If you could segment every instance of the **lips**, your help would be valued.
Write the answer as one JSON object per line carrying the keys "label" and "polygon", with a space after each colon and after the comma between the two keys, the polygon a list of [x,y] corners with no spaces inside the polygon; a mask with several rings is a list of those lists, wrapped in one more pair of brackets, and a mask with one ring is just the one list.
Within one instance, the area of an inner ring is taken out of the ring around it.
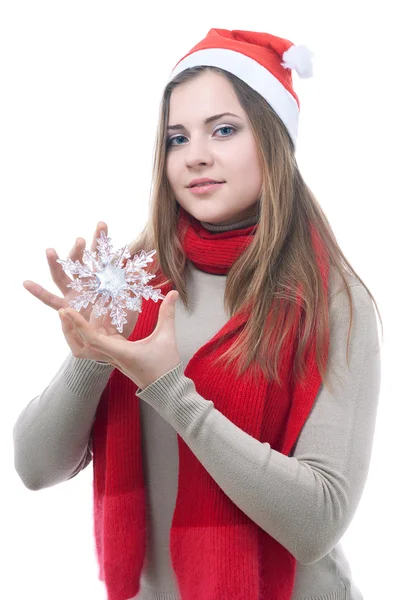
{"label": "lips", "polygon": [[201,179],[194,180],[190,183],[188,187],[190,188],[204,185],[208,185],[224,183],[224,181],[219,181],[205,178],[201,178]]}

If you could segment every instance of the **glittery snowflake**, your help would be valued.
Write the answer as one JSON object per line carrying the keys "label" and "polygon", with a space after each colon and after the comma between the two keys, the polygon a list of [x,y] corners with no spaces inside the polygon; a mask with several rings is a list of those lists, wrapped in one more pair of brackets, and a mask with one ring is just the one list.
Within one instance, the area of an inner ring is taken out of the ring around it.
{"label": "glittery snowflake", "polygon": [[[87,308],[90,303],[94,304],[93,310],[96,319],[110,310],[111,322],[121,334],[123,330],[123,325],[128,322],[125,318],[127,314],[124,309],[141,312],[142,298],[151,299],[155,302],[166,297],[159,290],[154,289],[146,283],[157,275],[146,273],[145,269],[149,263],[153,261],[152,257],[156,251],[147,252],[143,251],[132,259],[127,245],[113,254],[111,240],[102,230],[97,241],[98,252],[83,250],[83,266],[77,259],[74,263],[71,259],[57,261],[73,281],[66,286],[82,293],[68,303],[79,312],[82,307]],[[124,259],[128,259],[124,267]],[[71,275],[79,275],[72,279]],[[129,294],[133,292],[134,298]]]}

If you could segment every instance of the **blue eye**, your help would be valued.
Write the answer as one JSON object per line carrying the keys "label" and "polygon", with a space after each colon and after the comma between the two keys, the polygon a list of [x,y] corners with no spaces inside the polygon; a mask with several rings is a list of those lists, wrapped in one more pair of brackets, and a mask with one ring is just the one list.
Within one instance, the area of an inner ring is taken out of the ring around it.
{"label": "blue eye", "polygon": [[[183,145],[179,143],[177,144],[173,144],[174,140],[178,140],[181,138],[185,138],[186,136],[181,135],[177,135],[177,136],[169,138],[166,143],[167,147],[180,145]],[[232,126],[223,126],[217,129],[216,128],[216,132],[224,129],[228,129],[233,131],[234,132],[237,130]],[[219,137],[229,137],[230,133],[229,135],[224,135]]]}
{"label": "blue eye", "polygon": [[[231,126],[225,126],[221,127],[215,131],[219,131],[223,129],[230,129],[234,131],[234,128]],[[225,137],[229,137],[227,136],[222,136]]]}
{"label": "blue eye", "polygon": [[[185,138],[185,136],[181,135],[173,137],[168,140],[167,141],[167,146],[171,146],[173,142],[173,141],[177,140],[181,138]],[[180,145],[182,144],[177,144]]]}

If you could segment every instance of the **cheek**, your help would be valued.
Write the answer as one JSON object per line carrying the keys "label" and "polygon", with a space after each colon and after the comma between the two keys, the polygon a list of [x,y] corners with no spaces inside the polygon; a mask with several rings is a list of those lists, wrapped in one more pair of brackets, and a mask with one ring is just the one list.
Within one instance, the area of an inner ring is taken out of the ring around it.
{"label": "cheek", "polygon": [[253,140],[246,149],[246,154],[244,160],[247,164],[249,175],[252,179],[257,185],[262,185],[262,170],[257,150]]}
{"label": "cheek", "polygon": [[259,162],[258,156],[254,156],[250,162],[249,163],[249,173],[253,181],[260,187],[262,184],[263,179],[262,170],[261,166]]}
{"label": "cheek", "polygon": [[262,182],[262,172],[258,156],[253,147],[251,146],[241,147],[241,152],[238,152],[232,157],[230,169],[236,179],[245,185],[249,185],[250,181],[261,184]]}
{"label": "cheek", "polygon": [[229,155],[227,155],[225,160],[229,163],[230,167],[235,172],[243,174],[244,171],[250,172],[254,172],[260,169],[257,151],[254,140],[249,136],[242,136],[241,138],[237,138],[236,143],[231,146],[229,150]]}

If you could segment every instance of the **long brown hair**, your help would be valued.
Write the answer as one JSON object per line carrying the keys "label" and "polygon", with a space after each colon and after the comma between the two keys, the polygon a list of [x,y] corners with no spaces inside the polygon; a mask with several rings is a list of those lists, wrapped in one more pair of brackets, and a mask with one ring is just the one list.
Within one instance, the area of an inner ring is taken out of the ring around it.
{"label": "long brown hair", "polygon": [[[293,326],[292,318],[297,286],[302,283],[303,334],[299,334],[292,375],[297,379],[304,376],[305,362],[305,351],[309,337],[315,332],[317,365],[323,382],[327,383],[326,345],[329,332],[329,313],[319,269],[309,233],[309,225],[314,226],[327,249],[330,266],[336,268],[340,274],[347,292],[350,310],[350,322],[347,345],[347,361],[353,314],[352,299],[344,273],[354,274],[372,299],[382,322],[375,298],[350,264],[339,247],[328,220],[315,197],[302,178],[296,161],[294,146],[285,126],[263,97],[234,75],[216,67],[197,66],[186,70],[176,76],[165,88],[161,103],[154,155],[149,220],[139,235],[129,246],[131,255],[139,252],[157,250],[147,272],[159,274],[150,284],[156,289],[168,283],[178,291],[185,308],[189,310],[185,278],[186,257],[177,232],[179,205],[172,192],[166,176],[166,144],[170,97],[175,87],[196,77],[207,70],[214,70],[229,79],[241,105],[248,115],[257,145],[263,172],[262,192],[259,204],[260,217],[253,240],[227,273],[224,301],[225,309],[230,316],[252,303],[253,307],[248,320],[236,343],[216,360],[228,366],[239,359],[239,376],[250,366],[258,363],[266,377],[280,383],[278,365],[280,349],[289,331]],[[274,318],[266,328],[266,317],[278,300],[287,306],[287,316],[283,319],[281,330]]]}

